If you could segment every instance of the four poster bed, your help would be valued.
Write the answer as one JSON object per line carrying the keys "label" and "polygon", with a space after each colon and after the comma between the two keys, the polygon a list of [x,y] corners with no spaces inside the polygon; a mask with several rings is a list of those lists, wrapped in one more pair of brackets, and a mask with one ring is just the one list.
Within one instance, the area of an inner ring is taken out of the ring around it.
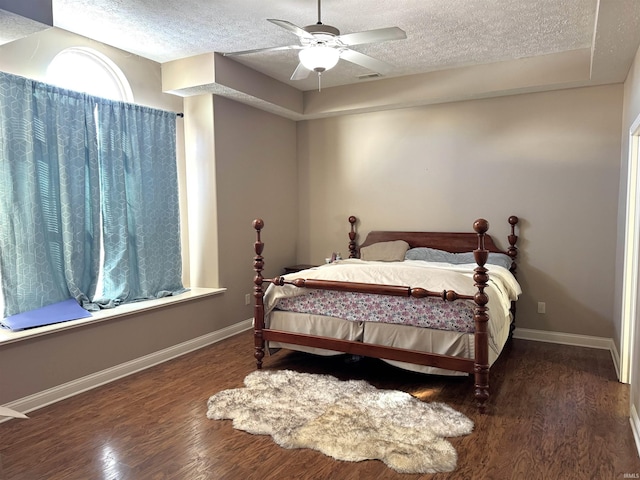
{"label": "four poster bed", "polygon": [[512,331],[516,300],[521,292],[515,276],[518,237],[514,232],[519,219],[513,216],[508,219],[511,229],[507,251],[500,250],[487,233],[489,223],[480,218],[472,225],[475,233],[371,231],[360,247],[356,243],[356,217],[350,216],[349,258],[332,263],[269,279],[263,278],[263,243],[260,236],[265,223],[259,218],[252,223],[256,233],[254,265],[254,337],[257,368],[261,368],[265,352],[285,348],[325,355],[344,353],[381,359],[399,367],[419,372],[452,375],[475,374],[474,396],[480,412],[485,412],[489,394],[489,369],[500,353]]}

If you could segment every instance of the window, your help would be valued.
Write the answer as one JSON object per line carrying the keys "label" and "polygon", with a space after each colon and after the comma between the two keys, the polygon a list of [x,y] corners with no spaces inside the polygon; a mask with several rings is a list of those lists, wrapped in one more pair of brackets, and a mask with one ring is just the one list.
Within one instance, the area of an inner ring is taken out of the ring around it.
{"label": "window", "polygon": [[68,89],[87,93],[104,98],[132,102],[133,98],[132,91],[124,74],[108,57],[92,49],[81,47],[72,47],[62,51],[53,59],[47,69],[46,78],[47,83]]}
{"label": "window", "polygon": [[[175,114],[123,102],[132,98],[130,87],[119,69],[102,54],[83,48],[71,48],[55,57],[48,71],[48,85],[0,72],[5,95],[0,96],[0,217],[3,225],[9,225],[0,236],[0,258],[3,274],[0,279],[5,295],[5,315],[11,315],[73,297],[87,308],[108,307],[127,302],[170,295],[182,292],[175,136]],[[104,290],[97,282],[104,274]]]}

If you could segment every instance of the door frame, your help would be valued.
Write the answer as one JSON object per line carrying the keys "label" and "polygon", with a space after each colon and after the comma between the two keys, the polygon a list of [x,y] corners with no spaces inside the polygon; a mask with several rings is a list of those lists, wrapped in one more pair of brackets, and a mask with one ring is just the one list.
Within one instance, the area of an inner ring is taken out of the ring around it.
{"label": "door frame", "polygon": [[625,215],[625,240],[624,249],[622,310],[620,348],[620,381],[624,383],[631,383],[634,351],[633,350],[638,314],[638,298],[640,243],[640,118],[639,115],[631,126],[629,132],[629,144],[626,205]]}

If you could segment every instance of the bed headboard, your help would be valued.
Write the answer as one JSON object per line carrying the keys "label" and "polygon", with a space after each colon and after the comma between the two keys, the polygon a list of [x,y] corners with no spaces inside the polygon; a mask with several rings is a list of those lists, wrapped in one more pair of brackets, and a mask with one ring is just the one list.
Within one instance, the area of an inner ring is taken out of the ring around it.
{"label": "bed headboard", "polygon": [[[474,232],[416,232],[394,231],[370,231],[363,243],[358,246],[355,241],[356,236],[355,225],[357,218],[352,215],[348,220],[351,225],[349,249],[351,258],[357,257],[360,248],[379,242],[403,240],[409,244],[410,248],[421,247],[428,247],[455,253],[469,252],[478,248],[478,234]],[[490,252],[508,254],[514,261],[517,254],[516,242],[518,238],[515,234],[515,226],[519,220],[517,216],[512,216],[507,220],[511,226],[511,233],[508,237],[509,247],[506,251],[499,249],[488,234],[484,234],[484,247]]]}

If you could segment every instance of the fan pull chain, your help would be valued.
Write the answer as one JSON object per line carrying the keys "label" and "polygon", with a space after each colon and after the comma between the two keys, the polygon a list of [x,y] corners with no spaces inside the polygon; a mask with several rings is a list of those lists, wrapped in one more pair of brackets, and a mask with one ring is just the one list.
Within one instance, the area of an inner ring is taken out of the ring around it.
{"label": "fan pull chain", "polygon": [[321,92],[321,72],[318,72],[318,91]]}

